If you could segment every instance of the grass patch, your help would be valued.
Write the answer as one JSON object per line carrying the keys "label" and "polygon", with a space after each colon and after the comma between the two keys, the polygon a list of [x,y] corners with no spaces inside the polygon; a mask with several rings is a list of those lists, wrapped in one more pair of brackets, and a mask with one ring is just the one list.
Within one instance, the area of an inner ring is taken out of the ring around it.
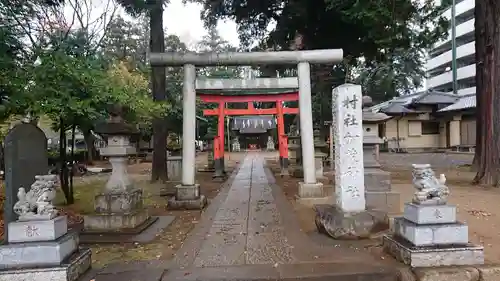
{"label": "grass patch", "polygon": [[65,208],[69,208],[74,212],[78,214],[87,214],[94,213],[94,201],[95,195],[102,191],[106,182],[107,181],[101,180],[94,180],[94,181],[82,183],[75,183],[73,188],[74,192],[74,196],[75,202],[71,206],[66,205],[66,201],[62,190],[58,189],[57,191],[56,198],[54,201],[57,206],[64,206]]}

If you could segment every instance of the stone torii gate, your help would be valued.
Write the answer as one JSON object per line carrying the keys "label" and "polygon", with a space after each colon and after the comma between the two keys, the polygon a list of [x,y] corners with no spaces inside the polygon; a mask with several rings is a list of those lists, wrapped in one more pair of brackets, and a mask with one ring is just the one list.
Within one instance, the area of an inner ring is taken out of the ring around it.
{"label": "stone torii gate", "polygon": [[341,61],[343,57],[343,49],[329,49],[327,50],[295,51],[267,52],[243,52],[209,53],[202,54],[169,52],[165,53],[150,53],[150,60],[151,66],[159,66],[168,67],[183,66],[184,70],[183,97],[183,134],[182,183],[177,188],[174,205],[184,208],[188,207],[203,207],[206,200],[199,192],[199,186],[195,181],[195,145],[196,111],[196,75],[195,66],[218,66],[222,65],[235,66],[243,66],[277,64],[297,65],[299,85],[299,106],[301,130],[301,139],[303,159],[304,181],[299,184],[299,197],[320,197],[323,193],[322,184],[317,182],[314,164],[314,147],[312,113],[310,67],[310,63],[332,63]]}

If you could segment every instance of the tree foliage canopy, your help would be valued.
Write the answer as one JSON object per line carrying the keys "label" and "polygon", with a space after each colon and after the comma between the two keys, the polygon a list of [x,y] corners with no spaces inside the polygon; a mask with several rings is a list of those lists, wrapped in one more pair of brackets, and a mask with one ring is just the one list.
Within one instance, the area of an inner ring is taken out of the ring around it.
{"label": "tree foliage canopy", "polygon": [[[230,0],[226,1],[210,0],[190,0],[204,5],[202,16],[207,26],[214,26],[219,19],[234,19],[238,25],[240,38],[244,46],[249,48],[258,42],[258,48],[282,50],[291,49],[314,49],[341,48],[344,52],[345,62],[352,71],[360,72],[362,77],[357,79],[370,94],[383,99],[414,90],[420,86],[424,76],[423,70],[424,52],[447,32],[447,22],[439,16],[445,7],[437,7],[432,0],[419,1],[413,0],[374,1],[366,0],[304,0],[288,1],[282,0],[258,1]],[[316,68],[318,80],[330,84],[319,88],[326,89],[351,79],[352,75],[341,65],[341,76],[325,75],[336,71],[331,68]]]}

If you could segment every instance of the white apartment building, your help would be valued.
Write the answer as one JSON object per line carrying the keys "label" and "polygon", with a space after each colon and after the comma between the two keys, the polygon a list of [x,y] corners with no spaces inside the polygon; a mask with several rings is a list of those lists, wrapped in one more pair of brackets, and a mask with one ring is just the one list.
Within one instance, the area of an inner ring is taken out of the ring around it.
{"label": "white apartment building", "polygon": [[[476,69],[475,65],[474,16],[475,0],[456,0],[456,37],[457,73],[458,95],[472,95],[476,93],[475,82],[475,75]],[[427,78],[427,88],[444,92],[453,92],[453,83],[451,67],[452,67],[452,51],[451,28],[447,38],[436,43],[434,47],[429,54],[429,58],[426,64]],[[451,20],[451,7],[445,11],[443,16]]]}

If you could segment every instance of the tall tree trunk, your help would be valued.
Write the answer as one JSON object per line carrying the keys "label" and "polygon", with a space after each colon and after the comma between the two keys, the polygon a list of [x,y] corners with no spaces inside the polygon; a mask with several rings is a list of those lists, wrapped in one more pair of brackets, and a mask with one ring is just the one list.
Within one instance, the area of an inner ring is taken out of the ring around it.
{"label": "tall tree trunk", "polygon": [[500,73],[500,3],[496,0],[476,0],[475,15],[476,72],[476,112],[477,120],[476,149],[474,162],[477,166],[477,173],[473,181],[475,184],[481,184],[498,186],[500,180],[500,81],[497,77]]}
{"label": "tall tree trunk", "polygon": [[65,196],[66,202],[67,204],[71,204],[70,194],[67,174],[67,153],[66,155],[67,147],[67,140],[66,135],[65,124],[62,116],[59,121],[59,160],[60,164],[58,168],[59,168],[59,172],[60,182],[61,188]]}
{"label": "tall tree trunk", "polygon": [[71,135],[71,141],[72,139],[71,148],[71,170],[69,173],[69,187],[68,191],[69,197],[68,195],[69,200],[68,204],[72,204],[74,203],[73,182],[75,171],[77,167],[74,154],[75,146],[75,142],[76,124],[72,124]]}
{"label": "tall tree trunk", "polygon": [[[152,173],[151,182],[158,181],[158,180],[167,181],[166,158],[167,132],[165,118],[156,118],[153,121],[153,150]],[[163,0],[156,0],[150,11],[150,48],[151,52],[164,52],[165,50],[163,23]],[[166,98],[166,74],[165,67],[152,67],[151,81],[153,98],[156,101],[164,101]]]}

